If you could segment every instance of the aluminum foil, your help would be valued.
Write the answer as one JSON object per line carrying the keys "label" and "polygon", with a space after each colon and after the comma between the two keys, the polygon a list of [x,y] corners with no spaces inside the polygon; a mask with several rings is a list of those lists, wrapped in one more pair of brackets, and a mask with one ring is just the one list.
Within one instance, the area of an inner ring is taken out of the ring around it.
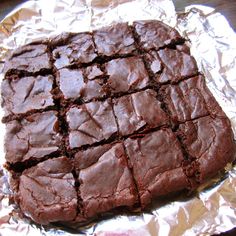
{"label": "aluminum foil", "polygon": [[[117,22],[147,19],[158,19],[179,30],[183,36],[190,40],[191,53],[197,61],[200,70],[205,74],[208,86],[230,119],[236,138],[236,77],[235,73],[236,65],[236,34],[230,27],[226,19],[220,14],[215,12],[212,8],[200,6],[188,6],[184,13],[176,13],[171,0],[59,0],[42,0],[40,1],[29,1],[19,6],[7,16],[0,24],[0,61],[2,66],[7,52],[15,48],[35,40],[56,35],[62,32],[80,32],[94,29]],[[165,235],[177,236],[182,235],[210,235],[226,231],[236,226],[236,166],[228,165],[225,176],[219,176],[202,186],[194,196],[180,196],[171,202],[166,202],[151,212],[138,215],[121,215],[95,223],[86,228],[80,228],[73,230],[56,226],[41,227],[31,223],[18,214],[13,203],[11,204],[11,193],[8,183],[8,176],[4,168],[0,168],[0,235],[32,235],[36,236],[47,235],[61,235],[65,236],[80,235],[115,236],[124,235],[128,236]],[[2,166],[4,162],[3,139],[4,127],[1,123],[0,127],[1,133],[0,138],[1,156],[0,161]],[[4,112],[0,111],[1,117]]]}

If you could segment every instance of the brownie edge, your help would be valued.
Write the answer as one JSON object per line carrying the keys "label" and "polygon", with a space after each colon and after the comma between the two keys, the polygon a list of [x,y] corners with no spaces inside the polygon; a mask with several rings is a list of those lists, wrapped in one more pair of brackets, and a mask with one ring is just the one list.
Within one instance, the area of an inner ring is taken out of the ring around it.
{"label": "brownie edge", "polygon": [[51,159],[41,163],[36,166],[31,168],[24,171],[19,179],[19,190],[17,194],[18,201],[20,206],[22,210],[26,215],[31,217],[37,223],[45,225],[52,222],[65,221],[72,221],[76,217],[77,201],[77,196],[75,188],[74,189],[75,183],[74,178],[71,172],[72,170],[72,166],[71,162],[68,158],[64,157],[57,158]]}

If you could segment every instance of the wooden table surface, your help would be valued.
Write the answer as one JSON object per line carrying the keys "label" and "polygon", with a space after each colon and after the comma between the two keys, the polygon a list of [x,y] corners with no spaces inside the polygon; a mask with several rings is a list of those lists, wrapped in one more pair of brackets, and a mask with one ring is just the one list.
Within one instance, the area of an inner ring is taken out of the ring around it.
{"label": "wooden table surface", "polygon": [[[199,4],[209,6],[214,8],[225,16],[228,20],[233,29],[236,31],[236,0],[173,0],[174,3],[177,11],[183,11],[185,6],[187,6],[193,4]],[[0,0],[0,20],[2,20],[4,16],[10,12],[15,6],[21,3],[25,2],[25,0]],[[221,236],[235,236],[236,234],[236,224],[234,229],[225,233],[222,233]]]}

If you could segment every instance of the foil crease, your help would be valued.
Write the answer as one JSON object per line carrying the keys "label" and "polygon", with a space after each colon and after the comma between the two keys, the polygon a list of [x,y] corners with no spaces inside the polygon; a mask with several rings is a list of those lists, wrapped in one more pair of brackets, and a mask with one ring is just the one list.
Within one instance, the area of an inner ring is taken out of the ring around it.
{"label": "foil crease", "polygon": [[[8,15],[4,19],[0,24],[0,64],[2,68],[7,52],[27,43],[59,34],[63,32],[77,32],[88,31],[117,22],[151,19],[158,19],[173,27],[177,28],[184,37],[188,39],[192,54],[197,61],[200,71],[204,73],[208,86],[230,119],[234,133],[236,138],[236,78],[235,74],[236,64],[236,35],[229,25],[225,17],[208,7],[200,6],[188,6],[183,13],[176,13],[172,0],[61,0],[45,0],[44,0],[39,1],[29,1],[19,6]],[[218,176],[202,186],[194,196],[180,196],[173,201],[164,203],[149,213],[129,215],[121,215],[95,223],[85,228],[80,228],[73,230],[53,225],[46,227],[36,226],[20,216],[11,201],[12,194],[8,182],[8,174],[3,167],[4,159],[3,141],[4,125],[0,124],[1,133],[0,138],[1,157],[0,162],[0,235],[32,235],[36,236],[49,235],[62,235],[66,236],[79,235],[115,236],[126,235],[136,236],[151,235],[169,235],[173,236],[184,235],[206,235],[217,234],[231,229],[236,226],[236,166],[227,166],[225,175]],[[0,117],[4,112],[0,110]],[[0,78],[4,78],[2,72]]]}

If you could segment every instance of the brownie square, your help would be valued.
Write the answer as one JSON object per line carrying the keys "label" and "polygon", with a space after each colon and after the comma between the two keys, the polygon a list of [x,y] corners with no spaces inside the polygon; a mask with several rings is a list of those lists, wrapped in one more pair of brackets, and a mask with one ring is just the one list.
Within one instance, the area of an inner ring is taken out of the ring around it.
{"label": "brownie square", "polygon": [[96,79],[90,80],[84,77],[82,69],[69,69],[63,68],[58,71],[57,76],[57,80],[59,84],[60,88],[65,99],[69,99],[73,100],[80,99],[85,102],[86,102],[94,98],[101,98],[105,96],[106,94],[106,86],[104,80],[100,78],[101,79]]}
{"label": "brownie square", "polygon": [[130,162],[140,195],[141,205],[143,208],[151,203],[153,199],[157,199],[158,196],[165,195],[188,187],[188,182],[181,166],[184,159],[179,142],[173,132],[169,129],[161,129],[161,130],[144,135],[138,135],[130,138],[125,141],[125,145]]}
{"label": "brownie square", "polygon": [[111,56],[118,55],[123,55],[131,53],[135,50],[135,43],[134,38],[132,34],[131,28],[129,27],[127,23],[119,23],[114,25],[102,28],[98,30],[94,31],[93,36],[94,34],[94,39],[97,50],[99,55]]}
{"label": "brownie square", "polygon": [[76,217],[77,205],[77,195],[76,191],[74,187],[75,183],[72,173],[72,167],[71,163],[69,159],[65,157],[60,157],[58,158],[50,159],[24,171],[19,179],[19,189],[17,195],[17,197],[21,210],[35,221],[40,224],[47,224],[51,222],[64,221],[64,222],[71,221]]}
{"label": "brownie square", "polygon": [[149,78],[143,62],[141,58],[137,57],[128,57],[130,58],[116,59],[108,62],[105,66],[107,73],[108,77],[109,76],[108,80],[108,84],[113,94],[117,93],[126,92],[132,90],[140,89],[146,87],[149,83]]}
{"label": "brownie square", "polygon": [[204,77],[200,76],[196,76],[187,80],[185,80],[176,85],[170,85],[163,87],[161,93],[168,110],[169,110],[172,119],[176,122],[184,122],[188,120],[194,119],[211,114],[211,115],[216,116],[214,115],[220,116],[220,115],[224,116],[222,110],[209,90],[206,86],[205,82]]}
{"label": "brownie square", "polygon": [[53,99],[52,93],[53,87],[53,77],[49,75],[50,76],[46,76],[26,77],[20,78],[17,76],[10,76],[2,82],[2,87],[1,91],[2,99],[2,106],[5,112],[5,116],[22,114],[28,112],[47,108],[55,105]]}
{"label": "brownie square", "polygon": [[41,44],[32,44],[30,45],[26,45],[19,48],[13,51],[12,53],[7,59],[4,66],[4,73],[18,71],[23,71],[31,73],[35,73],[44,70],[48,70],[52,68],[52,65],[50,61],[50,57],[48,52],[47,45]]}
{"label": "brownie square", "polygon": [[104,102],[92,102],[78,106],[74,106],[69,109],[66,116],[69,127],[69,144],[70,148],[76,148],[80,147],[84,145],[91,144],[110,138],[117,133],[117,129],[118,130],[112,108],[110,98]]}
{"label": "brownie square", "polygon": [[160,76],[155,78],[157,82],[162,83],[171,82],[169,83],[174,83],[186,78],[194,76],[198,74],[198,70],[196,62],[194,58],[186,52],[178,50],[165,48],[165,49],[159,51],[158,54],[163,64],[163,70]]}
{"label": "brownie square", "polygon": [[156,20],[146,20],[142,21],[137,21],[133,23],[135,31],[139,38],[139,43],[142,49],[145,50],[155,49],[158,50],[158,49],[167,45],[174,44],[179,42],[183,40],[180,35],[176,30],[161,22]]}
{"label": "brownie square", "polygon": [[89,33],[81,33],[77,34],[69,34],[56,37],[58,38],[53,39],[51,43],[54,45],[53,55],[54,63],[57,69],[76,64],[87,63],[92,62],[97,56],[94,43],[93,42],[92,35]]}
{"label": "brownie square", "polygon": [[12,163],[22,162],[31,159],[40,159],[48,155],[56,152],[60,150],[61,144],[61,136],[58,131],[58,125],[57,112],[53,111],[47,111],[49,112],[37,113],[26,117],[20,121],[15,120],[10,122],[6,124],[6,131],[5,144],[6,158],[7,162]]}
{"label": "brownie square", "polygon": [[157,127],[168,124],[168,118],[164,111],[162,110],[160,102],[157,99],[157,94],[154,90],[148,89],[149,90],[142,91],[118,98],[113,100],[114,106],[114,112],[118,122],[119,127],[119,131],[121,135],[127,135],[132,133],[141,129],[147,129]]}
{"label": "brownie square", "polygon": [[202,183],[206,179],[215,175],[218,171],[223,169],[227,163],[234,161],[235,145],[233,139],[233,134],[229,120],[225,118],[214,118],[207,116],[192,121],[188,121],[180,125],[178,130],[178,134],[189,156],[196,160],[198,166],[198,170],[197,177],[198,181]]}
{"label": "brownie square", "polygon": [[[77,153],[75,157],[75,165],[80,185],[80,196],[82,204],[81,213],[85,218],[91,218],[101,213],[109,211],[118,207],[133,207],[137,200],[137,196],[134,183],[129,169],[127,165],[126,157],[122,143],[116,143],[104,146],[101,146],[83,151]],[[89,165],[83,165],[83,162],[87,158],[91,159]]]}

